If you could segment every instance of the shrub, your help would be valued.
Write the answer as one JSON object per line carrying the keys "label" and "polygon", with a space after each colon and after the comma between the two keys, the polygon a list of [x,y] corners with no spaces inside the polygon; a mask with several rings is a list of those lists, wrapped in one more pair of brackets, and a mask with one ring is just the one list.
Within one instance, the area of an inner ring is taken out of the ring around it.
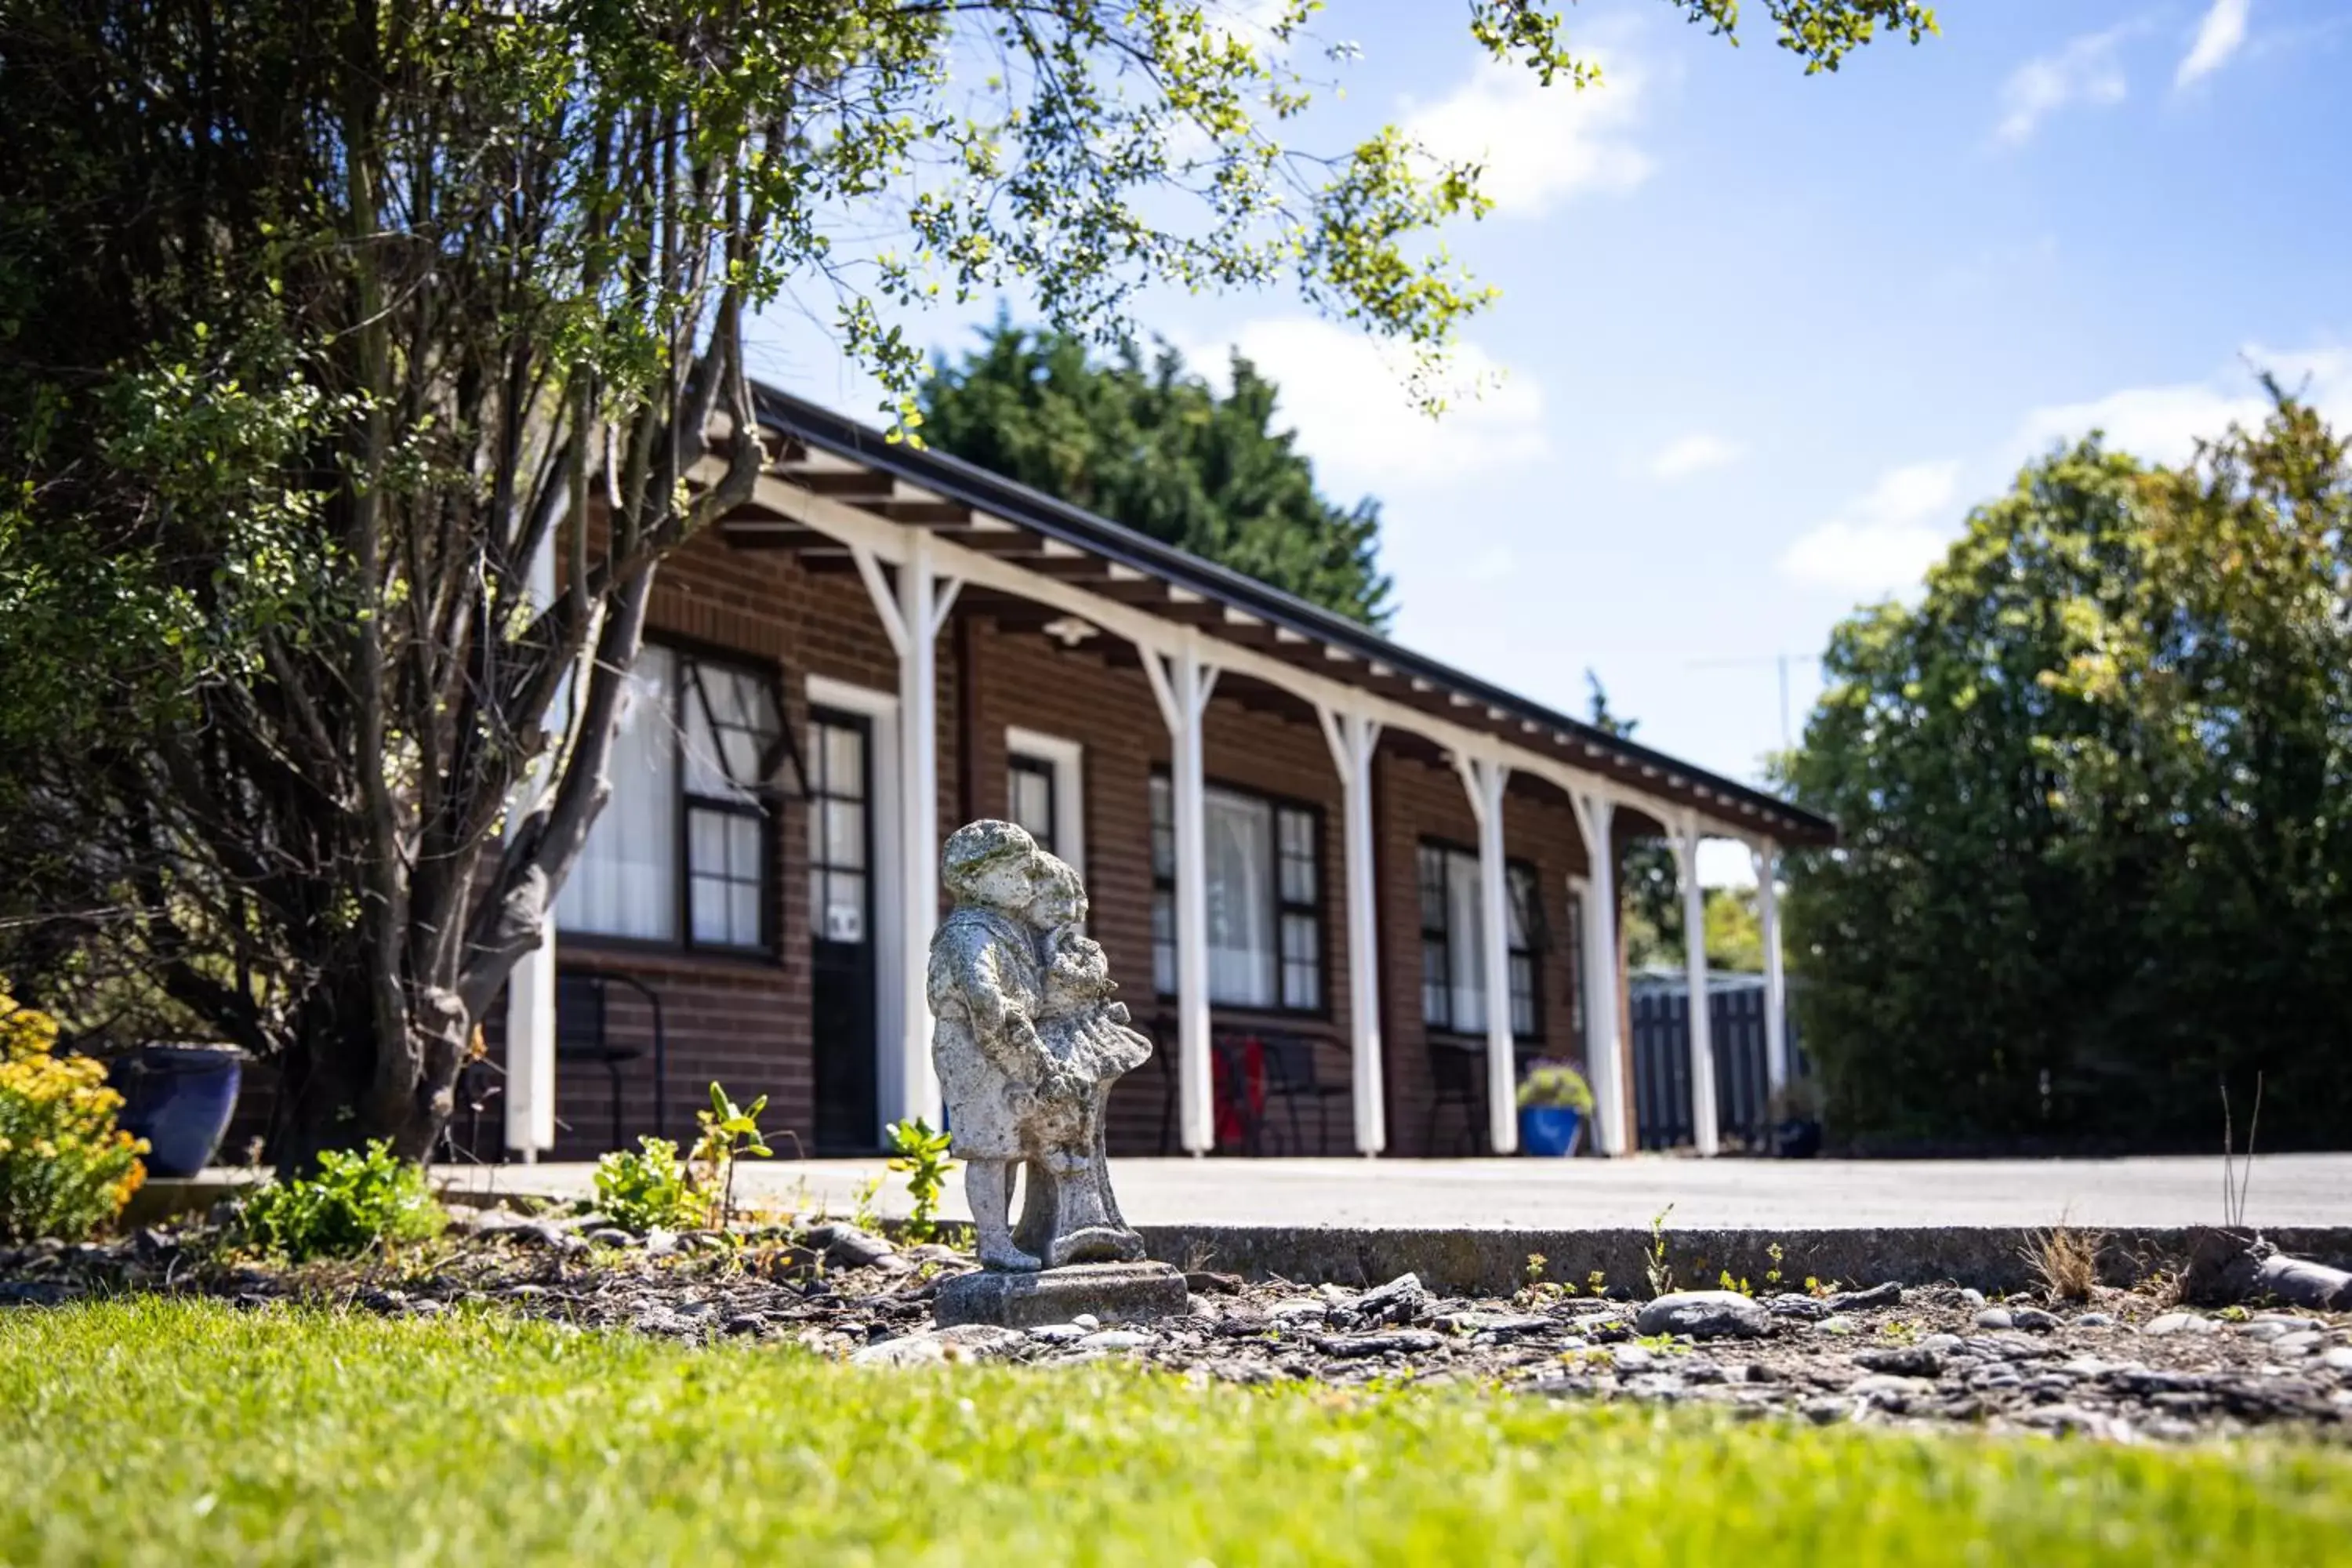
{"label": "shrub", "polygon": [[394,1155],[387,1141],[378,1140],[361,1152],[331,1151],[320,1154],[316,1175],[267,1185],[247,1202],[244,1224],[249,1237],[264,1248],[299,1261],[318,1258],[355,1256],[379,1245],[425,1239],[439,1233],[446,1220],[428,1189],[422,1168]]}
{"label": "shrub", "polygon": [[955,1167],[948,1157],[952,1136],[945,1131],[934,1132],[921,1118],[890,1123],[885,1130],[893,1156],[887,1164],[890,1171],[906,1174],[913,1208],[905,1230],[908,1237],[919,1244],[930,1241],[937,1236],[936,1210],[947,1177]]}
{"label": "shrub", "polygon": [[117,1128],[114,1119],[122,1099],[104,1084],[105,1069],[96,1059],[54,1056],[58,1026],[45,1013],[18,1004],[0,987],[0,1241],[26,1241],[41,1236],[78,1241],[115,1219],[143,1180],[145,1143]]}
{"label": "shrub", "polygon": [[1590,1115],[1594,1106],[1593,1096],[1583,1076],[1573,1068],[1559,1064],[1539,1064],[1532,1067],[1518,1087],[1517,1104],[1522,1109],[1567,1108]]}
{"label": "shrub", "polygon": [[639,1151],[610,1151],[600,1159],[593,1177],[598,1209],[619,1226],[641,1233],[656,1227],[687,1228],[698,1226],[708,1214],[709,1201],[693,1182],[674,1142],[646,1135],[639,1139]]}

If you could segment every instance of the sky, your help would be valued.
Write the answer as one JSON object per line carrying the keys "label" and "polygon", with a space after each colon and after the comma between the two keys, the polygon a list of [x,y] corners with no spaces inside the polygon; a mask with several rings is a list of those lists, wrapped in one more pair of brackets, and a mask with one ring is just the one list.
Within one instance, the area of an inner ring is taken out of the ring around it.
{"label": "sky", "polygon": [[[1451,0],[1333,0],[1310,26],[1316,42],[1357,45],[1313,131],[1351,135],[1392,120],[1443,153],[1485,157],[1494,213],[1444,238],[1502,298],[1464,331],[1453,374],[1467,388],[1435,422],[1416,412],[1378,347],[1282,294],[1151,297],[1141,320],[1213,373],[1235,344],[1282,387],[1282,415],[1334,499],[1379,498],[1401,642],[1566,711],[1585,711],[1590,670],[1644,742],[1733,778],[1758,781],[1765,756],[1801,731],[1831,630],[1861,604],[1915,594],[1922,572],[2031,456],[2095,427],[2143,458],[2168,461],[2261,406],[2256,370],[2268,367],[2352,425],[2352,0],[1942,0],[1939,38],[1872,45],[1834,73],[1807,78],[1771,41],[1759,4],[1737,50],[1687,25],[1666,0],[1588,0],[1569,9],[1568,40],[1602,64],[1601,84],[1575,93],[1488,63]],[[854,415],[876,419],[877,387],[843,359],[821,321],[779,308],[754,326],[754,372]],[[906,320],[917,342],[957,350],[996,311],[994,300]]]}

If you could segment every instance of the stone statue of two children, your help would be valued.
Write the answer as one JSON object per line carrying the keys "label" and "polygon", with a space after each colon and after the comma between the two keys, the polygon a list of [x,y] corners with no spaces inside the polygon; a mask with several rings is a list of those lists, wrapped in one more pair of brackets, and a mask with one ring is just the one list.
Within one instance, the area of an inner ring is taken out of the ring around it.
{"label": "stone statue of two children", "polygon": [[[1014,824],[984,819],[959,829],[944,846],[941,877],[954,905],[936,932],[929,956],[927,992],[935,1020],[933,1053],[948,1111],[953,1154],[967,1163],[966,1183],[981,1263],[988,1270],[1016,1271],[1140,1258],[1143,1242],[1122,1220],[1109,1187],[1104,1159],[1104,1112],[1112,1083],[1150,1058],[1150,1041],[1130,1027],[1100,946],[1083,933],[1087,900],[1076,873]],[[1010,1214],[1016,1173],[1026,1169],[1026,1190],[1017,1228]]]}

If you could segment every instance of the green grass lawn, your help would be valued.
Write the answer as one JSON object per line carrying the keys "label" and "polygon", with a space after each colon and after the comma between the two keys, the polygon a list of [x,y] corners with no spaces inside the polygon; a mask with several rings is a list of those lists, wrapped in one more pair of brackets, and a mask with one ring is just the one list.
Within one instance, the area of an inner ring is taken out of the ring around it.
{"label": "green grass lawn", "polygon": [[2281,1443],[2181,1452],[1815,1429],[1466,1392],[1357,1394],[1202,1388],[1123,1370],[867,1372],[765,1348],[693,1351],[620,1335],[573,1334],[489,1317],[432,1324],[148,1301],[0,1313],[0,1563],[564,1562],[1283,1564],[1317,1563],[1877,1565],[2257,1563],[2305,1565],[2352,1561],[2352,1454]]}

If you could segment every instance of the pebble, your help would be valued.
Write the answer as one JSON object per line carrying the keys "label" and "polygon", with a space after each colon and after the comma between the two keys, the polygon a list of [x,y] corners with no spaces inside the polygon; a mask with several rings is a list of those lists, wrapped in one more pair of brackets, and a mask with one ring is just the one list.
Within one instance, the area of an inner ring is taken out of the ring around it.
{"label": "pebble", "polygon": [[1500,1336],[1510,1336],[1549,1329],[1554,1326],[1552,1319],[1538,1316],[1489,1310],[1467,1310],[1448,1314],[1438,1320],[1439,1326],[1465,1333],[1489,1333]]}
{"label": "pebble", "polygon": [[1899,1284],[1890,1281],[1868,1289],[1833,1293],[1825,1299],[1825,1304],[1834,1312],[1895,1306],[1901,1302],[1904,1294]]}
{"label": "pebble", "polygon": [[2272,1341],[2268,1349],[2273,1355],[2284,1358],[2297,1358],[2312,1355],[2319,1352],[2325,1342],[2324,1335],[2315,1331],[2307,1331],[2301,1332],[2290,1332]]}
{"label": "pebble", "polygon": [[1765,1303],[1768,1310],[1774,1316],[1817,1322],[1832,1315],[1832,1310],[1826,1301],[1801,1295],[1783,1295],[1769,1299]]}
{"label": "pebble", "polygon": [[648,1229],[643,1238],[644,1249],[648,1257],[665,1257],[677,1255],[682,1250],[677,1234],[664,1227],[656,1226]]}
{"label": "pebble", "polygon": [[1305,1299],[1293,1299],[1276,1303],[1266,1310],[1266,1317],[1276,1321],[1292,1319],[1308,1318],[1322,1319],[1328,1315],[1329,1309],[1328,1304],[1319,1300]]}
{"label": "pebble", "polygon": [[1854,1364],[1868,1371],[1898,1378],[1933,1380],[1941,1373],[1941,1359],[1936,1352],[1921,1345],[1861,1351],[1853,1356]]}
{"label": "pebble", "polygon": [[1699,1339],[1727,1337],[1759,1337],[1769,1330],[1770,1313],[1761,1303],[1734,1290],[1677,1292],[1659,1297],[1644,1304],[1637,1313],[1636,1325],[1642,1335],[1669,1334],[1686,1335]]}
{"label": "pebble", "polygon": [[1919,1348],[1928,1351],[1940,1356],[1947,1356],[1962,1352],[1966,1343],[1959,1336],[1948,1333],[1940,1332],[1928,1335],[1919,1342]]}
{"label": "pebble", "polygon": [[1400,1324],[1410,1323],[1423,1312],[1427,1294],[1416,1273],[1407,1272],[1345,1304],[1334,1306],[1331,1316],[1350,1320],[1360,1327],[1383,1322]]}
{"label": "pebble", "polygon": [[2324,1351],[2319,1357],[2320,1366],[2330,1371],[2352,1373],[2352,1346],[2336,1346]]}
{"label": "pebble", "polygon": [[586,1240],[593,1244],[617,1247],[627,1247],[636,1244],[637,1238],[632,1233],[615,1226],[605,1226],[584,1232]]}
{"label": "pebble", "polygon": [[2076,1326],[2089,1328],[2104,1328],[2116,1326],[2116,1319],[2109,1313],[2095,1310],[2082,1313],[2074,1321]]}
{"label": "pebble", "polygon": [[2017,1329],[2044,1332],[2053,1331],[2063,1326],[2064,1321],[2052,1312],[2031,1307],[2020,1307],[2009,1310],[2010,1324]]}
{"label": "pebble", "polygon": [[2221,1325],[2213,1320],[2191,1313],[2177,1311],[2161,1315],[2148,1322],[2142,1330],[2142,1333],[2155,1337],[2166,1337],[2179,1334],[2205,1335],[2219,1332]]}
{"label": "pebble", "polygon": [[1987,1330],[2008,1330],[2015,1326],[2015,1318],[2011,1309],[1997,1307],[1989,1307],[1977,1313],[1974,1321],[1978,1328]]}
{"label": "pebble", "polygon": [[756,1336],[766,1329],[769,1321],[765,1314],[755,1311],[730,1316],[723,1325],[723,1331],[730,1336]]}
{"label": "pebble", "polygon": [[1654,1352],[1643,1346],[1626,1344],[1614,1347],[1612,1354],[1614,1364],[1620,1371],[1636,1371],[1653,1366],[1658,1359]]}
{"label": "pebble", "polygon": [[1074,1316],[1070,1321],[1073,1324],[1088,1332],[1093,1332],[1100,1328],[1100,1321],[1095,1314],[1087,1313],[1081,1313]]}
{"label": "pebble", "polygon": [[1087,1332],[1076,1343],[1077,1349],[1100,1352],[1121,1351],[1135,1351],[1148,1348],[1156,1342],[1156,1337],[1150,1333],[1132,1330],[1110,1329]]}
{"label": "pebble", "polygon": [[1815,1331],[1838,1336],[1849,1336],[1856,1332],[1858,1326],[1853,1320],[1843,1317],[1833,1316],[1820,1321],[1814,1325]]}
{"label": "pebble", "polygon": [[1030,1339],[1050,1345],[1074,1344],[1085,1338],[1090,1331],[1076,1322],[1035,1326],[1026,1331]]}
{"label": "pebble", "polygon": [[1986,1299],[1982,1292],[1972,1288],[1963,1287],[1957,1293],[1961,1306],[1968,1308],[1982,1308],[1986,1303]]}

